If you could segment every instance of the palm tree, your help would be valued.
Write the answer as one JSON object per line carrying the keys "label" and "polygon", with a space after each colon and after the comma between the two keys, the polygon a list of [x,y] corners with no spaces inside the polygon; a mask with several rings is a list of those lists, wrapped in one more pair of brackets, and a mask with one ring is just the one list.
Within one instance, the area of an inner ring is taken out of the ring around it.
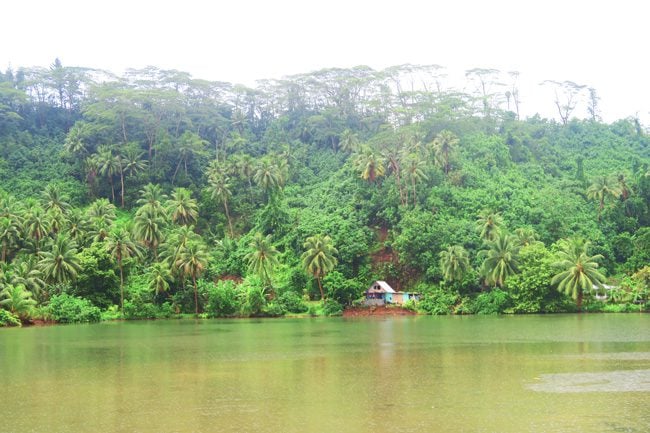
{"label": "palm tree", "polygon": [[125,185],[124,178],[126,176],[133,176],[147,168],[147,161],[142,159],[144,153],[135,148],[129,148],[119,157],[120,163],[121,193],[121,203],[124,208]]}
{"label": "palm tree", "polygon": [[86,146],[84,142],[85,133],[84,128],[87,125],[78,121],[69,131],[65,139],[64,144],[64,150],[69,153],[73,155],[82,155],[87,153]]}
{"label": "palm tree", "polygon": [[189,159],[191,159],[193,155],[202,153],[205,147],[206,142],[198,135],[187,130],[179,139],[179,143],[177,148],[179,157],[177,165],[172,178],[172,184],[173,186],[178,170],[182,164],[184,167],[185,175],[188,175],[187,163]]}
{"label": "palm tree", "polygon": [[52,184],[48,184],[43,191],[41,195],[43,208],[47,211],[56,210],[65,215],[70,207],[71,206],[67,202],[67,197],[61,193],[60,187]]}
{"label": "palm tree", "polygon": [[253,195],[252,180],[255,173],[255,167],[253,158],[247,154],[243,154],[238,156],[236,160],[236,165],[239,176],[247,181],[249,187],[249,191],[251,203],[253,203]]}
{"label": "palm tree", "polygon": [[175,266],[176,262],[180,255],[180,254],[187,244],[193,242],[200,242],[201,238],[199,235],[194,232],[194,226],[179,226],[169,233],[164,243],[161,244],[161,261],[166,262],[173,273],[179,270]]}
{"label": "palm tree", "polygon": [[95,200],[88,209],[88,216],[92,219],[103,217],[111,222],[115,220],[116,216],[116,207],[105,198]]}
{"label": "palm tree", "polygon": [[605,281],[605,277],[598,269],[599,265],[597,261],[603,258],[601,255],[589,256],[587,253],[589,242],[578,242],[569,240],[564,242],[562,248],[557,254],[557,261],[552,265],[560,271],[552,278],[551,284],[556,285],[559,291],[571,296],[576,302],[578,310],[580,310],[585,292],[591,291],[595,286],[598,287]]}
{"label": "palm tree", "polygon": [[165,213],[162,203],[166,200],[167,196],[162,191],[160,185],[148,183],[140,192],[141,198],[137,200],[137,204],[141,206],[137,213],[144,211],[146,209],[157,215],[164,215]]}
{"label": "palm tree", "polygon": [[280,190],[284,182],[280,168],[269,160],[264,158],[260,162],[255,171],[253,178],[256,184],[264,190],[268,197],[269,201],[274,192]]}
{"label": "palm tree", "polygon": [[36,302],[32,297],[32,294],[21,285],[6,285],[2,291],[0,291],[0,304],[23,320],[29,317]]}
{"label": "palm tree", "polygon": [[519,245],[516,237],[506,234],[499,233],[492,241],[486,241],[487,250],[484,250],[479,253],[479,257],[483,259],[481,270],[487,284],[493,284],[502,288],[507,277],[518,272]]}
{"label": "palm tree", "polygon": [[481,239],[485,241],[492,241],[498,236],[504,223],[502,216],[497,211],[496,213],[489,210],[485,210],[480,213],[475,225],[480,234]]}
{"label": "palm tree", "polygon": [[234,237],[234,233],[228,206],[228,199],[233,195],[230,189],[230,185],[228,182],[228,178],[224,176],[216,176],[214,177],[210,177],[209,182],[209,191],[211,192],[211,196],[213,200],[218,200],[222,201],[225,211],[228,222],[230,234],[231,237]]}
{"label": "palm tree", "polygon": [[155,259],[157,256],[157,249],[163,240],[162,228],[164,225],[164,220],[162,215],[156,213],[152,208],[142,207],[138,211],[134,219],[133,233],[136,239],[152,250]]}
{"label": "palm tree", "polygon": [[2,262],[6,262],[7,257],[9,250],[17,244],[19,240],[19,234],[17,225],[13,219],[8,217],[0,217],[0,243],[2,247],[1,258]]}
{"label": "palm tree", "polygon": [[90,229],[90,222],[80,209],[72,209],[69,213],[67,217],[67,221],[65,230],[67,235],[72,239],[79,245],[82,245],[85,237],[87,233]]}
{"label": "palm tree", "polygon": [[124,299],[124,285],[123,260],[132,257],[140,257],[141,255],[139,247],[134,243],[129,232],[125,230],[121,229],[109,236],[105,248],[117,262],[120,272],[120,301],[121,311],[123,315]]}
{"label": "palm tree", "polygon": [[46,237],[49,232],[49,226],[47,217],[43,211],[42,208],[33,206],[28,210],[25,219],[25,231],[26,235],[35,241],[36,251],[38,252],[41,240]]}
{"label": "palm tree", "polygon": [[443,272],[443,276],[444,280],[450,282],[461,281],[467,272],[467,271],[471,269],[469,261],[469,257],[467,252],[463,246],[456,245],[448,247],[446,251],[442,251],[439,255],[440,259],[440,266]]}
{"label": "palm tree", "polygon": [[86,175],[86,184],[87,182],[89,196],[94,197],[96,196],[96,180],[98,173],[99,167],[97,155],[95,154],[85,158],[84,163],[84,168]]}
{"label": "palm tree", "polygon": [[147,274],[147,287],[157,295],[164,292],[168,292],[172,278],[171,272],[168,266],[165,263],[157,262],[152,264]]}
{"label": "palm tree", "polygon": [[385,170],[383,159],[380,155],[373,151],[370,147],[366,146],[361,152],[357,154],[354,160],[354,165],[360,172],[360,177],[369,182],[374,182],[378,178],[384,176]]}
{"label": "palm tree", "polygon": [[303,246],[305,250],[301,257],[303,266],[306,272],[317,279],[322,300],[324,296],[321,279],[332,270],[337,264],[337,260],[335,256],[338,252],[332,243],[332,239],[328,236],[316,235],[307,238]]}
{"label": "palm tree", "polygon": [[417,196],[416,183],[423,181],[428,180],[428,178],[424,172],[425,161],[421,160],[417,154],[409,154],[406,159],[406,171],[411,182],[413,199],[413,203],[414,207],[417,206]]}
{"label": "palm tree", "polygon": [[58,207],[54,207],[47,212],[48,224],[50,229],[50,233],[55,235],[61,231],[64,227],[66,223],[66,219],[63,213]]}
{"label": "palm tree", "polygon": [[196,200],[191,197],[191,192],[184,188],[176,188],[171,197],[167,203],[167,206],[171,215],[171,222],[182,225],[190,225],[196,223],[198,216],[198,205]]}
{"label": "palm tree", "polygon": [[360,143],[358,137],[354,132],[349,129],[345,129],[339,138],[339,145],[342,150],[349,153],[357,152]]}
{"label": "palm tree", "polygon": [[447,130],[443,130],[437,135],[432,143],[432,147],[436,161],[444,171],[445,174],[448,174],[451,168],[451,160],[454,154],[459,141],[456,135]]}
{"label": "palm tree", "polygon": [[621,195],[621,189],[612,179],[606,176],[598,176],[587,190],[587,198],[590,199],[598,200],[599,204],[598,213],[598,221],[601,221],[601,216],[605,201],[609,197],[616,199]]}
{"label": "palm tree", "polygon": [[46,282],[55,284],[60,283],[65,283],[76,278],[77,275],[81,268],[79,260],[77,256],[76,243],[63,235],[58,235],[53,242],[51,246],[51,250],[40,252],[40,256],[39,267],[43,273],[44,279]]}
{"label": "palm tree", "polygon": [[632,192],[630,188],[627,184],[626,178],[624,174],[619,174],[617,178],[621,195],[620,196],[623,201],[627,200]]}
{"label": "palm tree", "polygon": [[194,288],[195,308],[195,312],[198,316],[198,290],[196,281],[207,265],[209,258],[207,253],[202,244],[196,242],[192,242],[187,244],[185,248],[181,252],[176,262],[176,267],[181,271],[183,275],[191,276]]}
{"label": "palm tree", "polygon": [[20,285],[24,286],[29,291],[41,302],[43,301],[42,293],[46,283],[43,280],[43,274],[38,268],[38,264],[32,255],[27,259],[13,263],[10,283],[15,286]]}
{"label": "palm tree", "polygon": [[533,244],[538,241],[538,236],[534,229],[530,228],[519,228],[515,230],[515,235],[517,236],[520,246],[524,247]]}
{"label": "palm tree", "polygon": [[105,146],[101,146],[98,150],[96,158],[98,170],[99,174],[108,178],[109,183],[111,187],[112,197],[112,202],[115,203],[115,191],[113,178],[116,174],[121,172],[121,168],[120,159],[112,154],[111,149]]}
{"label": "palm tree", "polygon": [[249,270],[259,276],[266,286],[272,290],[272,282],[271,278],[273,273],[274,267],[279,264],[277,257],[278,253],[277,249],[271,244],[271,235],[264,236],[258,231],[249,245],[251,250],[245,257],[249,264]]}

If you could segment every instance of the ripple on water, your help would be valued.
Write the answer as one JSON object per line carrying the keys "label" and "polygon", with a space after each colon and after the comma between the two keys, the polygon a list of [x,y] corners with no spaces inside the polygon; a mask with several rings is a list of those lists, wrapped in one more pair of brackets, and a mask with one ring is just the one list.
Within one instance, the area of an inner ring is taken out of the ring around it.
{"label": "ripple on water", "polygon": [[529,389],[539,392],[560,393],[607,392],[650,392],[650,370],[629,370],[625,371],[618,371],[587,373],[575,373],[545,374],[541,376],[541,382],[528,385]]}

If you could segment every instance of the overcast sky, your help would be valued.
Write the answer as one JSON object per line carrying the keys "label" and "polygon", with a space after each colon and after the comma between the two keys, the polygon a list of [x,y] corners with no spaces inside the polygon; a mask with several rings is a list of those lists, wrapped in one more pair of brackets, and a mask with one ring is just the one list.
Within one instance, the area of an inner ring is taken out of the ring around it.
{"label": "overcast sky", "polygon": [[256,79],[273,78],[329,67],[349,67],[363,64],[377,69],[403,63],[443,65],[459,77],[465,69],[479,67],[521,71],[522,110],[526,113],[539,112],[547,116],[553,115],[552,98],[537,84],[544,80],[569,80],[596,88],[601,98],[602,115],[608,122],[637,114],[646,125],[650,125],[650,94],[649,7],[644,0],[591,1],[573,0],[538,0],[371,1],[339,0],[317,1],[299,0],[153,1],[131,0],[94,1],[54,0],[23,0],[3,2],[0,32],[0,67],[47,66],[58,56],[66,66],[87,66],[121,73],[127,68],[140,68],[148,65],[187,71],[197,78],[253,84]]}

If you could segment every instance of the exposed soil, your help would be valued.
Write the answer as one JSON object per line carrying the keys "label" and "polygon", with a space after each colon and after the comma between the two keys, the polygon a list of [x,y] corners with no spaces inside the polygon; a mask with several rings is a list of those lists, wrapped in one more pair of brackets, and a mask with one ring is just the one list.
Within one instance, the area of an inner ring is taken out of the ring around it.
{"label": "exposed soil", "polygon": [[413,311],[393,306],[389,307],[385,306],[377,306],[375,307],[352,307],[345,309],[343,313],[343,317],[355,317],[378,316],[406,316],[414,315],[418,314]]}

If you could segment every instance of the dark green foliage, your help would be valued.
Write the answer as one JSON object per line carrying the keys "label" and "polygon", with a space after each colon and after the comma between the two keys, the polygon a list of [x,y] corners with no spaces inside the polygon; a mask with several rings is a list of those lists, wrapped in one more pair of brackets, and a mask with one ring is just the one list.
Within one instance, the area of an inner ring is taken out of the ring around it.
{"label": "dark green foliage", "polygon": [[242,309],[241,298],[241,294],[237,289],[233,281],[220,281],[216,284],[206,282],[201,280],[199,286],[199,291],[206,300],[206,304],[204,310],[210,317],[232,317],[238,315]]}
{"label": "dark green foliage", "polygon": [[77,276],[76,283],[70,286],[70,294],[76,296],[82,297],[89,300],[95,305],[104,308],[114,304],[119,304],[120,296],[119,284],[120,282],[116,267],[109,253],[106,249],[103,243],[94,243],[78,254],[79,263],[81,270]]}
{"label": "dark green foliage", "polygon": [[344,306],[350,306],[353,300],[357,299],[362,294],[363,290],[355,280],[346,279],[339,271],[331,271],[323,280],[323,287],[326,293],[327,298],[331,299]]}
{"label": "dark green foliage", "polygon": [[48,315],[54,320],[60,323],[74,323],[97,322],[101,320],[101,313],[99,308],[95,306],[88,300],[66,294],[60,294],[52,297],[47,308]]}
{"label": "dark green foliage", "polygon": [[474,301],[471,311],[474,314],[497,314],[505,312],[510,306],[512,302],[508,293],[498,288],[496,288],[489,291],[479,294]]}
{"label": "dark green foliage", "polygon": [[418,310],[428,314],[439,315],[446,315],[454,313],[454,308],[461,298],[456,292],[446,290],[439,287],[435,287],[429,290],[423,290],[423,295],[417,306]]}
{"label": "dark green foliage", "polygon": [[322,302],[322,311],[325,316],[337,316],[341,315],[343,310],[343,306],[334,299],[327,299]]}
{"label": "dark green foliage", "polygon": [[286,291],[278,297],[277,301],[287,312],[294,313],[303,313],[308,311],[308,306],[298,294],[294,292],[290,291]]}

